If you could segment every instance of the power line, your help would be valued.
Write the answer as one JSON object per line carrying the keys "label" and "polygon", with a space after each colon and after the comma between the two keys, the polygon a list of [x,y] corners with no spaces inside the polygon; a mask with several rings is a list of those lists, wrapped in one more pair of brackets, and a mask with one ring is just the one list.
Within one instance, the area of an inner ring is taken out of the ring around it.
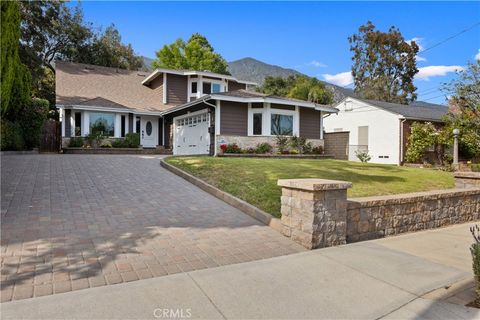
{"label": "power line", "polygon": [[427,99],[421,100],[424,102],[435,99],[441,97],[445,97],[445,95],[443,94],[441,95],[440,95]]}
{"label": "power line", "polygon": [[457,37],[462,34],[467,32],[480,25],[480,22],[478,22],[473,25],[451,36],[433,45],[420,51],[420,53],[427,51],[439,46],[444,43],[452,39]]}

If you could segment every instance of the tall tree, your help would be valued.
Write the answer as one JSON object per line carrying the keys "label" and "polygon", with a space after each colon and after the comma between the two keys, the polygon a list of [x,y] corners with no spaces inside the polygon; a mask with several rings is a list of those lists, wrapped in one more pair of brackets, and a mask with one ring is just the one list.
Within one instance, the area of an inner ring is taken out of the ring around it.
{"label": "tall tree", "polygon": [[2,116],[11,107],[20,106],[30,99],[30,88],[31,76],[26,66],[21,63],[19,55],[20,23],[20,12],[19,3],[15,1],[4,1],[0,3],[1,9],[1,100],[1,104]]}
{"label": "tall tree", "polygon": [[456,128],[460,130],[459,142],[460,150],[464,156],[472,158],[475,157],[480,158],[480,61],[470,62],[464,70],[458,72],[458,77],[447,84],[443,86],[443,91],[450,96],[449,103],[450,110],[449,114],[445,117],[446,127],[445,133],[449,136],[451,141],[452,130]]}
{"label": "tall tree", "polygon": [[69,57],[69,60],[77,62],[85,63],[104,66],[113,67],[131,70],[137,70],[143,68],[143,61],[142,57],[136,55],[130,43],[126,45],[122,43],[120,32],[116,28],[113,24],[106,28],[104,32],[94,35],[93,39],[90,44],[78,50],[75,55]]}
{"label": "tall tree", "polygon": [[214,51],[214,49],[203,35],[196,33],[191,36],[187,42],[182,39],[178,39],[174,42],[168,45],[164,45],[156,54],[157,58],[151,65],[156,68],[188,69],[201,71],[208,70],[208,71],[223,74],[229,74],[228,69],[228,65],[225,59],[219,54]]}
{"label": "tall tree", "polygon": [[278,77],[266,77],[262,85],[257,90],[263,93],[288,97],[312,102],[322,104],[329,104],[333,102],[333,93],[320,81],[318,79],[305,76],[290,76],[286,78]]}
{"label": "tall tree", "polygon": [[414,41],[407,43],[397,27],[391,27],[387,33],[376,30],[372,22],[368,21],[366,25],[360,26],[358,34],[355,34],[348,38],[353,56],[352,74],[354,79],[355,92],[363,98],[406,104],[417,99],[416,88],[413,83],[414,77],[418,70],[416,67],[416,55],[419,49],[418,45]]}

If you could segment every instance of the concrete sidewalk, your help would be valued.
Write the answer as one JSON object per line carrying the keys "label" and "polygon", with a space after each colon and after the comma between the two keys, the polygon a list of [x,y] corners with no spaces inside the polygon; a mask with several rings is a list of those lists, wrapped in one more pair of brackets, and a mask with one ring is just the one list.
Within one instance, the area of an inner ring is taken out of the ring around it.
{"label": "concrete sidewalk", "polygon": [[99,319],[110,318],[149,319],[179,316],[198,318],[221,318],[236,319],[240,318],[351,319],[480,319],[479,310],[445,302],[439,293],[431,299],[426,296],[454,283],[468,283],[472,278],[468,248],[471,242],[468,229],[471,223],[448,228],[406,235],[397,237],[318,250],[291,255],[133,282],[5,303],[1,305],[2,319],[49,319],[80,318]]}

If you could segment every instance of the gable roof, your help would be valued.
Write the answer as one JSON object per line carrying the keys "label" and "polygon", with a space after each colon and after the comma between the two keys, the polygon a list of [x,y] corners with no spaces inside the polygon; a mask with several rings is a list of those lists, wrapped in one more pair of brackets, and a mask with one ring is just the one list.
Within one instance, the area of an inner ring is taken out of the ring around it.
{"label": "gable roof", "polygon": [[402,116],[407,119],[416,120],[430,121],[437,122],[443,122],[442,118],[448,113],[448,107],[443,105],[434,104],[421,101],[412,102],[411,104],[407,105],[396,103],[392,103],[380,101],[375,100],[363,99],[356,97],[346,97],[353,99],[361,101],[371,105],[382,109]]}
{"label": "gable roof", "polygon": [[160,75],[164,73],[171,74],[183,75],[184,76],[193,75],[224,79],[233,81],[244,84],[251,85],[257,85],[256,82],[240,80],[230,75],[215,73],[208,71],[185,70],[181,70],[161,68],[157,68],[142,81],[143,84],[147,84],[156,78]]}
{"label": "gable roof", "polygon": [[210,100],[230,101],[248,103],[252,103],[265,102],[305,107],[329,113],[337,113],[339,110],[330,106],[318,104],[302,100],[288,98],[256,92],[241,89],[239,90],[217,93],[213,93],[182,105],[177,106],[164,112],[164,114],[172,113],[172,112],[187,108],[194,105]]}
{"label": "gable roof", "polygon": [[87,106],[91,105],[102,108],[127,108],[147,112],[160,112],[172,106],[164,105],[161,95],[163,90],[156,90],[143,85],[142,82],[146,77],[147,73],[139,71],[135,71],[84,64],[67,62],[57,61],[55,66],[56,70],[56,105],[82,105]]}

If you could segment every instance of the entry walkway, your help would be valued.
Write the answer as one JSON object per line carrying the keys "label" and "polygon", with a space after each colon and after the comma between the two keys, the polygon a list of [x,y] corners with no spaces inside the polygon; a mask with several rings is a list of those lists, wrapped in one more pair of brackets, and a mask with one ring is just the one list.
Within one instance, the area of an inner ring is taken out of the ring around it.
{"label": "entry walkway", "polygon": [[465,288],[472,283],[471,261],[468,250],[471,241],[468,229],[471,223],[457,226],[395,237],[300,253],[268,259],[179,274],[124,284],[84,290],[52,296],[2,303],[2,315],[3,319],[33,318],[37,319],[80,318],[141,318],[152,319],[169,315],[189,315],[193,318],[243,319],[247,318],[318,319],[480,319],[480,311],[443,300],[444,295],[438,293],[438,289],[447,287],[454,288],[460,283]]}

